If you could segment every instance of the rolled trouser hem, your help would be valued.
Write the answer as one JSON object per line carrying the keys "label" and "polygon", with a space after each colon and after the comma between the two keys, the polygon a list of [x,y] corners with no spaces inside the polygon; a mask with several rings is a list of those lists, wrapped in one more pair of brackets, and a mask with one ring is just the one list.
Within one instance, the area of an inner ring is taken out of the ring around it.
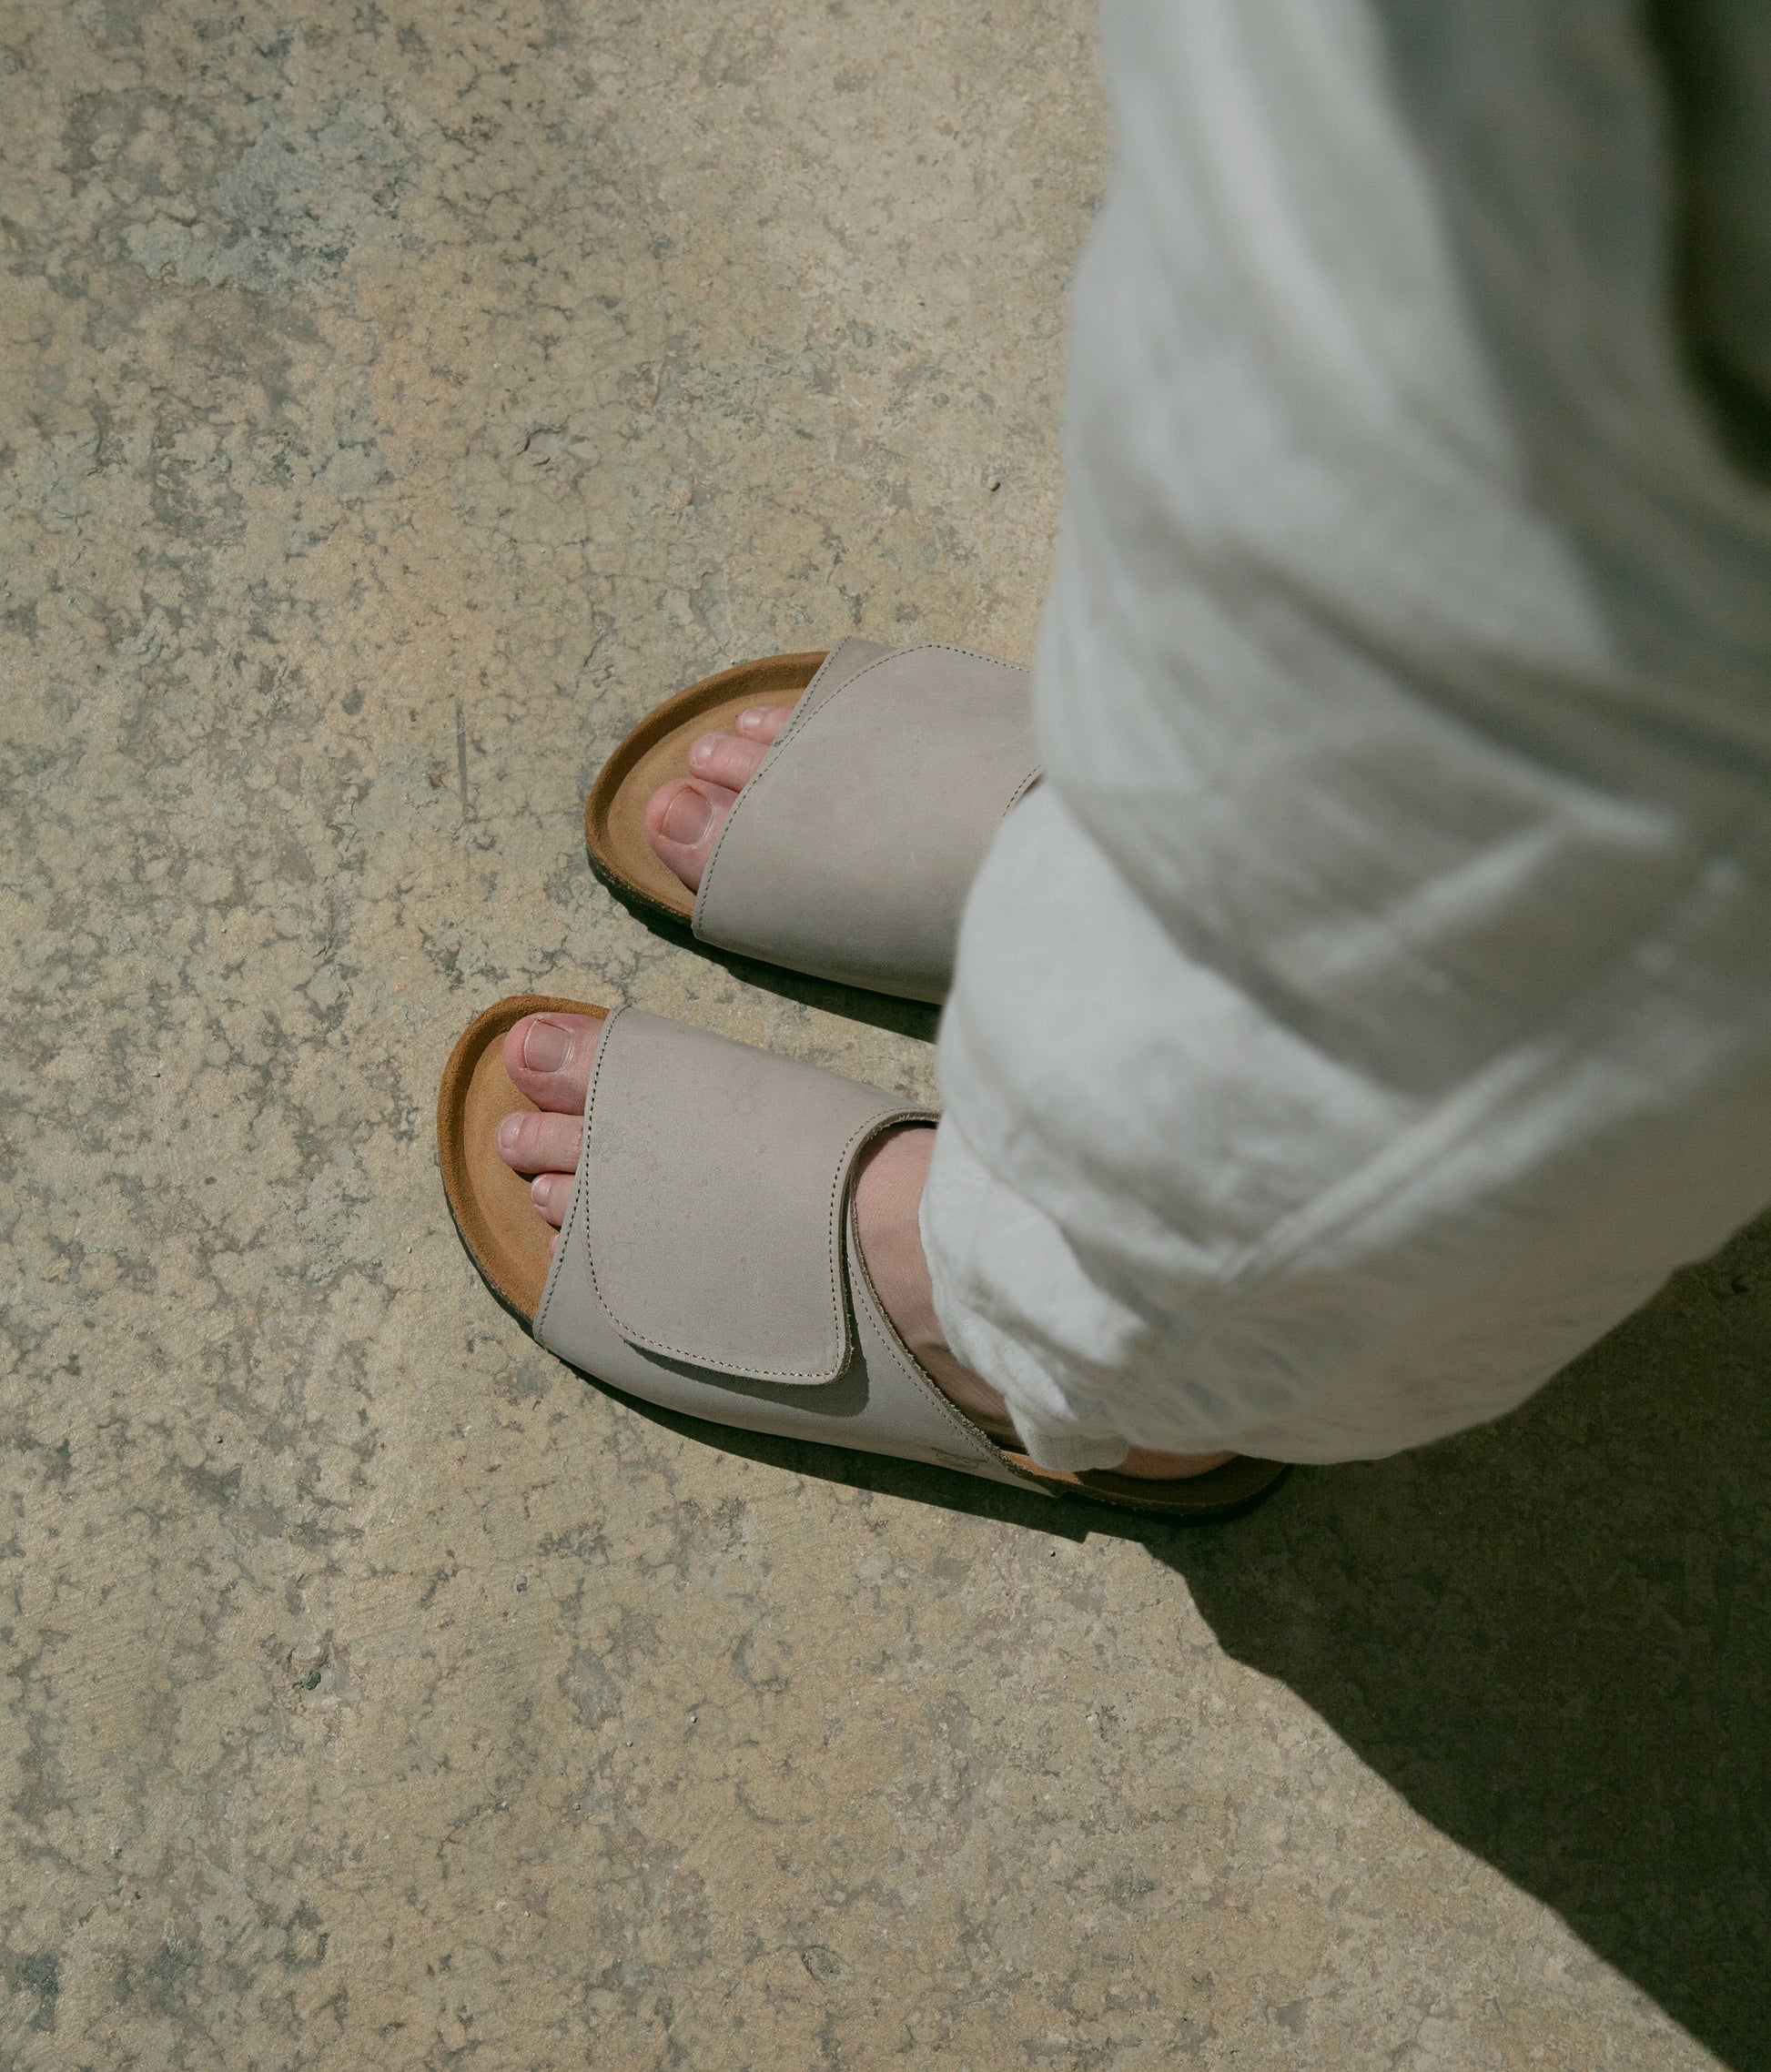
{"label": "rolled trouser hem", "polygon": [[954,1357],[1000,1393],[1022,1445],[1037,1465],[1067,1473],[1118,1467],[1130,1449],[1130,1441],[1102,1419],[1066,1415],[1070,1407],[1051,1371],[1032,1349],[989,1320],[959,1294],[946,1239],[949,1231],[962,1232],[986,1209],[986,1198],[996,1188],[949,1115],[938,1129],[935,1161],[922,1204],[920,1225],[936,1315]]}
{"label": "rolled trouser hem", "polygon": [[1001,1395],[1021,1443],[1036,1464],[1059,1472],[1078,1472],[1113,1469],[1122,1464],[1131,1448],[1126,1437],[1104,1424],[1065,1423],[1058,1426],[1039,1420],[1027,1407],[1027,1388],[1021,1386],[1024,1355],[1007,1339],[975,1321],[972,1329],[964,1334],[966,1350],[956,1354],[972,1371],[989,1380]]}
{"label": "rolled trouser hem", "polygon": [[[1233,1450],[1281,1461],[1321,1458],[1307,1436],[1289,1436],[1287,1416],[1262,1422],[1258,1431],[1170,1430],[1127,1435],[1064,1378],[1065,1361],[1042,1356],[1042,1338],[1027,1303],[1052,1299],[1077,1271],[1074,1261],[1044,1256],[1056,1231],[1042,1230],[1045,1220],[995,1178],[977,1158],[951,1109],[941,1123],[919,1221],[936,1315],[954,1357],[1000,1393],[1020,1441],[1036,1465],[1071,1473],[1118,1468],[1134,1446],[1194,1456]],[[991,1267],[1007,1269],[999,1249],[984,1239],[1000,1237],[1003,1222],[1019,1225],[1030,1213],[1027,1248],[1015,1245],[1013,1285],[1001,1288],[1021,1329],[1013,1331],[987,1311]],[[1360,1448],[1356,1440],[1345,1450],[1347,1459],[1381,1454],[1386,1448]],[[1080,1308],[1091,1293],[1080,1283],[1067,1291]]]}

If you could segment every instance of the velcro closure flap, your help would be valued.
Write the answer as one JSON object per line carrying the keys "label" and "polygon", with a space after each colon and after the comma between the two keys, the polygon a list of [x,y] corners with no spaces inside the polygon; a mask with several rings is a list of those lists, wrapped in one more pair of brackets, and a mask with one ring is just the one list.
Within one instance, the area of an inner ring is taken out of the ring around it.
{"label": "velcro closure flap", "polygon": [[844,1208],[855,1156],[887,1118],[919,1117],[875,1089],[636,1009],[624,1009],[607,1022],[592,1076],[573,1215],[583,1219],[583,1246],[599,1307],[626,1341],[657,1356],[757,1380],[822,1385],[837,1379],[851,1358],[851,1327],[843,1271]]}

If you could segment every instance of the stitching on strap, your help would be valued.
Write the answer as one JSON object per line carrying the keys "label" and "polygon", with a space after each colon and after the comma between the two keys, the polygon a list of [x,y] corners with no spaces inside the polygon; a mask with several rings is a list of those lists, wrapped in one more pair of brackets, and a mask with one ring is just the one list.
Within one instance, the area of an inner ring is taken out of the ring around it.
{"label": "stitching on strap", "polygon": [[1036,763],[1023,776],[1011,794],[999,819],[999,824],[1041,779],[1044,773],[1042,764]]}

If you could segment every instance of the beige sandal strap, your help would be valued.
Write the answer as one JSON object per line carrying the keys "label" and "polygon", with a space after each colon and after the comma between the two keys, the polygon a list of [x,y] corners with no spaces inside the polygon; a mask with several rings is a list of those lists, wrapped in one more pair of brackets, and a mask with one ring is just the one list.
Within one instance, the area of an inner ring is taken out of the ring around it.
{"label": "beige sandal strap", "polygon": [[592,1073],[578,1180],[533,1329],[542,1344],[575,1361],[587,1344],[583,1312],[592,1308],[629,1347],[722,1374],[802,1386],[832,1382],[848,1365],[854,1346],[843,1275],[843,1208],[857,1151],[891,1119],[921,1117],[875,1089],[673,1021],[625,1008],[606,1022]]}
{"label": "beige sandal strap", "polygon": [[790,723],[729,813],[703,875],[692,924],[701,940],[808,973],[916,998],[940,1001],[948,991],[963,902],[1001,817],[1037,777],[1027,670],[946,644],[889,650],[851,638],[832,652],[806,690]]}

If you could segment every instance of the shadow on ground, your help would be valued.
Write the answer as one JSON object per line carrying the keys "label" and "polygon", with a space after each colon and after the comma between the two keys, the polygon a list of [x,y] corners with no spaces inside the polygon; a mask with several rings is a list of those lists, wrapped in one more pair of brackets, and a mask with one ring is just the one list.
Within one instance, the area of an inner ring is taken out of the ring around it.
{"label": "shadow on ground", "polygon": [[936,1039],[940,1012],[937,1006],[917,1000],[904,999],[802,974],[701,941],[687,924],[679,924],[642,907],[620,886],[604,883],[614,902],[643,921],[651,933],[725,970],[743,982],[776,996],[869,1026],[930,1043]]}
{"label": "shadow on ground", "polygon": [[[1742,1275],[1693,1275],[1503,1425],[1390,1463],[1296,1476],[1272,1506],[1228,1533],[1145,1542],[1181,1575],[1227,1652],[1290,1687],[1428,1821],[1557,1911],[1585,1942],[1739,2072],[1771,2065],[1771,1553],[1766,1522],[1771,1403],[1765,1383],[1766,1312]],[[1694,1329],[1693,1309],[1719,1311]]]}
{"label": "shadow on ground", "polygon": [[761,1458],[861,1485],[1079,1538],[1096,1530],[1135,1539],[1184,1580],[1227,1652],[1294,1691],[1428,1821],[1559,1913],[1596,1954],[1636,1984],[1736,2072],[1771,2065],[1771,1532],[1766,1496],[1771,1482],[1771,1218],[1669,1289],[1508,1420],[1388,1463],[1299,1472],[1255,1515],[1227,1527],[1172,1529],[903,1464],[722,1433]]}

